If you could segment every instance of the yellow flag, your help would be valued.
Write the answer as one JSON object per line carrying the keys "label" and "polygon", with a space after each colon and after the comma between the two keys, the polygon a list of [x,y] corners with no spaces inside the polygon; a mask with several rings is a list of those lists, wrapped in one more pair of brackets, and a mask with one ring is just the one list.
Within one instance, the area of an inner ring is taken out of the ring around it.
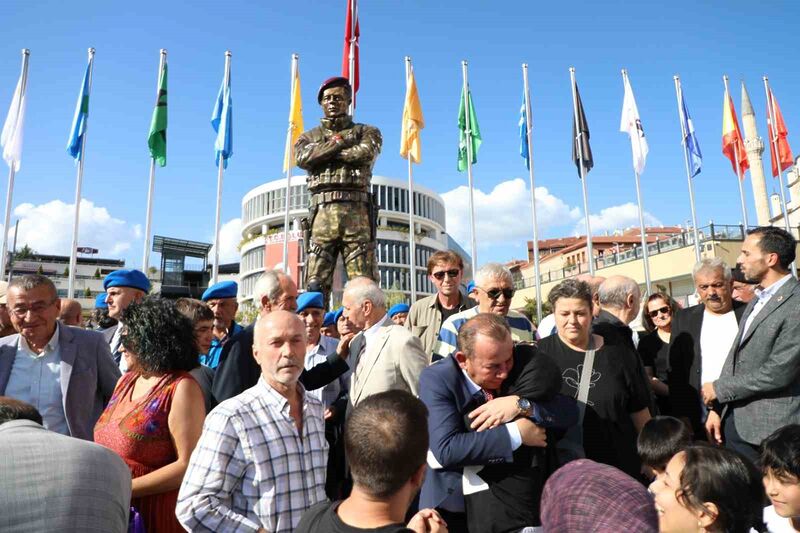
{"label": "yellow flag", "polygon": [[287,141],[284,158],[283,171],[286,172],[296,164],[294,153],[294,145],[300,135],[304,129],[302,114],[302,105],[299,74],[299,69],[297,69],[293,83],[293,88],[290,107],[289,118],[289,126],[292,134],[287,136]]}
{"label": "yellow flag", "polygon": [[403,111],[400,154],[404,158],[410,158],[411,161],[418,164],[421,162],[421,144],[420,133],[424,126],[424,120],[418,94],[414,76],[413,69],[410,69],[407,81],[407,89]]}

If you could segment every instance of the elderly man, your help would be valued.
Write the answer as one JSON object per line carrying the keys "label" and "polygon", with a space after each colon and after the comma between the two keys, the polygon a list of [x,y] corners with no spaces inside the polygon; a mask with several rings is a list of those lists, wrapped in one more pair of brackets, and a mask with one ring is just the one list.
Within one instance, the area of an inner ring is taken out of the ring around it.
{"label": "elderly man", "polygon": [[410,307],[407,303],[399,303],[394,305],[389,308],[388,313],[390,320],[395,324],[400,326],[404,326],[406,322],[409,313]]}
{"label": "elderly man", "polygon": [[601,335],[608,343],[621,343],[636,351],[636,346],[634,339],[634,334],[629,325],[638,315],[640,309],[641,291],[636,281],[625,276],[614,275],[607,278],[599,287],[598,296],[600,310],[593,322],[592,332]]}
{"label": "elderly man", "polygon": [[127,363],[120,350],[121,346],[121,337],[124,327],[120,321],[123,313],[131,303],[140,301],[150,291],[150,281],[144,273],[138,270],[123,270],[114,271],[107,275],[103,282],[106,293],[106,301],[109,317],[118,320],[117,324],[107,329],[102,332],[108,343],[115,362],[119,365],[121,372],[127,371]]}
{"label": "elderly man", "polygon": [[732,296],[734,300],[747,304],[755,298],[755,289],[758,283],[747,279],[739,265],[731,269],[732,283]]}
{"label": "elderly man", "polygon": [[115,319],[108,316],[108,306],[105,300],[107,295],[103,292],[98,294],[95,299],[95,305],[91,317],[91,321],[95,330],[102,331],[114,326],[119,322]]}
{"label": "elderly man", "polygon": [[337,322],[337,311],[330,311],[325,313],[321,329],[321,333],[322,335],[336,339],[338,341],[340,334],[339,334],[336,322]]}
{"label": "elderly man", "polygon": [[533,342],[535,338],[535,329],[530,321],[521,313],[511,310],[510,306],[514,293],[512,274],[508,268],[498,263],[488,263],[479,269],[475,276],[475,285],[472,293],[478,302],[477,306],[455,314],[449,317],[442,326],[438,336],[438,341],[433,354],[433,361],[446,357],[455,352],[456,348],[458,331],[467,320],[480,313],[491,313],[504,317],[510,329],[512,340],[516,342]]}
{"label": "elderly man", "polygon": [[0,281],[0,338],[9,336],[17,333],[9,315],[7,303],[7,291],[8,283],[4,281]]}
{"label": "elderly man", "polygon": [[74,299],[61,299],[61,310],[58,318],[61,323],[68,326],[82,327],[83,322],[82,309],[80,302]]}
{"label": "elderly man", "polygon": [[427,266],[428,278],[436,289],[436,294],[421,299],[411,305],[406,322],[405,327],[421,340],[426,353],[432,354],[436,345],[442,323],[455,314],[470,308],[472,304],[469,300],[461,291],[461,283],[464,269],[463,260],[457,253],[449,250],[436,252],[430,256]]}
{"label": "elderly man", "polygon": [[[599,302],[599,291],[600,285],[607,279],[602,276],[593,276],[590,274],[582,274],[575,277],[576,280],[585,282],[589,285],[592,291],[593,301],[593,316],[597,317],[601,310]],[[557,333],[555,315],[552,313],[543,318],[537,329],[537,333],[540,339]]]}
{"label": "elderly man", "polygon": [[776,227],[758,227],[748,232],[738,259],[744,274],[749,280],[758,282],[755,299],[748,305],[739,323],[739,329],[717,380],[703,382],[701,393],[705,402],[715,408],[708,416],[706,427],[710,439],[742,453],[754,462],[758,461],[758,447],[762,440],[784,425],[800,423],[800,284],[789,272],[796,253],[796,242],[793,236],[784,230]]}
{"label": "elderly man", "polygon": [[233,281],[223,281],[208,287],[200,299],[207,304],[214,313],[213,332],[213,338],[207,354],[201,355],[201,363],[215,370],[219,365],[223,346],[232,337],[242,331],[243,327],[235,322],[235,318],[238,307],[237,297],[238,287],[237,283]]}
{"label": "elderly man", "polygon": [[112,394],[120,374],[100,333],[61,325],[57,321],[60,305],[55,286],[48,278],[40,275],[26,275],[12,280],[8,289],[8,302],[12,321],[19,334],[0,339],[0,393],[33,405],[42,414],[44,427],[55,432],[92,441],[94,425]]}
{"label": "elderly man", "polygon": [[700,304],[680,310],[673,316],[669,348],[670,370],[668,378],[670,403],[673,415],[685,419],[693,430],[697,439],[705,438],[704,424],[706,413],[700,394],[701,384],[718,378],[737,333],[739,324],[746,305],[732,300],[731,274],[725,262],[718,258],[706,258],[695,265],[692,274]]}
{"label": "elderly man", "polygon": [[[256,384],[260,375],[260,369],[253,358],[252,351],[254,339],[255,323],[244,329],[225,344],[220,357],[220,365],[215,373],[212,389],[214,400],[218,403],[237,395]],[[298,291],[295,282],[281,270],[267,270],[258,280],[254,288],[254,300],[260,307],[259,315],[256,324],[270,313],[277,310],[284,310],[294,313],[297,308]],[[348,370],[347,362],[334,352],[325,362],[318,365],[309,371],[304,371],[300,379],[306,389],[313,390],[327,385]]]}
{"label": "elderly man", "polygon": [[324,491],[328,450],[325,434],[322,402],[306,392],[298,380],[303,369],[307,340],[303,322],[292,312],[277,310],[263,316],[255,325],[253,355],[261,370],[261,376],[256,385],[219,405],[207,416],[201,437],[192,455],[179,494],[175,515],[188,531],[252,531],[291,532],[296,528],[303,513],[311,506],[326,499]]}
{"label": "elderly man", "polygon": [[418,395],[419,375],[428,364],[428,359],[419,340],[404,328],[393,324],[387,314],[384,294],[374,281],[365,277],[357,277],[346,284],[343,296],[344,317],[361,332],[344,334],[339,345],[340,353],[348,353],[353,369],[350,388],[350,405],[355,406],[370,395],[394,389],[403,390]]}

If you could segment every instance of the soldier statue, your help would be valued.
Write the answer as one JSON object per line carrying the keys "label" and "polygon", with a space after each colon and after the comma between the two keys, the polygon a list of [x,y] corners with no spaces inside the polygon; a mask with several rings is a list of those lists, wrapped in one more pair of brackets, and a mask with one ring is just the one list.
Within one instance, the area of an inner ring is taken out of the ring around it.
{"label": "soldier statue", "polygon": [[377,281],[376,238],[378,206],[370,187],[373,167],[382,147],[382,136],[378,129],[369,125],[354,123],[348,111],[352,98],[351,86],[346,78],[334,77],[325,81],[318,91],[318,101],[324,113],[321,125],[302,133],[295,144],[296,165],[308,172],[309,215],[302,223],[306,253],[305,285],[308,290],[322,292],[327,300],[330,296],[337,257],[341,254],[349,279],[359,276],[366,276]]}

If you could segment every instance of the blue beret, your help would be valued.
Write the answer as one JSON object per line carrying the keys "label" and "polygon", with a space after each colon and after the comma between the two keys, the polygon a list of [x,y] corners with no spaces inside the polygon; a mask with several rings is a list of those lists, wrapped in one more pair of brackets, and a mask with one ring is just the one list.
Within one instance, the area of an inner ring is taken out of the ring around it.
{"label": "blue beret", "polygon": [[105,301],[106,297],[107,296],[105,292],[98,294],[95,300],[95,308],[99,308],[106,309],[109,307]]}
{"label": "blue beret", "polygon": [[313,308],[324,309],[324,303],[323,294],[320,292],[304,292],[297,297],[297,314],[309,308]]}
{"label": "blue beret", "polygon": [[471,293],[474,289],[476,285],[474,280],[470,280],[472,281],[469,281],[466,287],[466,292],[467,294]]}
{"label": "blue beret", "polygon": [[237,296],[238,288],[238,284],[234,281],[222,281],[208,287],[201,297],[201,301],[207,301],[211,299],[226,298],[234,298]]}
{"label": "blue beret", "polygon": [[339,320],[343,314],[343,308],[339,308],[339,309],[335,311],[334,316],[334,323],[338,323]]}
{"label": "blue beret", "polygon": [[389,309],[388,313],[391,318],[396,314],[401,313],[408,313],[410,309],[409,305],[405,303],[399,303],[394,305]]}
{"label": "blue beret", "polygon": [[134,269],[128,270],[123,269],[114,271],[108,274],[103,281],[103,285],[105,290],[111,287],[129,287],[138,289],[147,292],[150,290],[150,283],[147,277],[143,272]]}
{"label": "blue beret", "polygon": [[336,322],[335,317],[336,312],[334,311],[329,311],[331,312],[326,312],[324,316],[322,327],[327,327],[335,325]]}

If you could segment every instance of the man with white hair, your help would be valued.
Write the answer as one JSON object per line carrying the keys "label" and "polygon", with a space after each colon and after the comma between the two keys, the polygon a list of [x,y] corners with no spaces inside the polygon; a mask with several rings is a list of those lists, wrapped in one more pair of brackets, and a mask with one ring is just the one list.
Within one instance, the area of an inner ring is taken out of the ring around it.
{"label": "man with white hair", "polygon": [[[212,395],[215,404],[235,396],[252,387],[258,382],[261,371],[252,354],[255,322],[229,339],[224,346],[220,358],[220,362],[215,374],[212,386]],[[298,289],[293,279],[280,270],[266,270],[257,281],[253,293],[254,303],[260,306],[257,321],[266,317],[270,312],[282,310],[294,313],[297,309]],[[328,384],[348,370],[347,362],[335,351],[325,361],[302,373],[299,379],[307,390],[314,390]]]}
{"label": "man with white hair", "polygon": [[456,351],[458,331],[466,321],[480,313],[491,313],[504,317],[511,331],[511,337],[514,342],[533,342],[535,338],[535,328],[529,320],[523,314],[510,309],[511,300],[514,294],[513,279],[510,270],[504,265],[497,263],[487,263],[479,269],[475,276],[475,286],[470,293],[479,301],[477,306],[449,317],[441,327],[433,356],[434,361],[447,357]]}
{"label": "man with white hair", "polygon": [[403,327],[392,323],[387,313],[384,293],[372,279],[365,277],[356,277],[346,284],[343,296],[343,316],[362,331],[343,335],[339,344],[339,351],[349,353],[353,370],[350,387],[350,407],[354,407],[370,395],[396,389],[407,391],[417,396],[419,377],[423,369],[428,366],[429,361],[420,340]]}
{"label": "man with white hair", "polygon": [[625,276],[615,275],[607,278],[599,287],[598,296],[600,311],[593,322],[593,332],[600,335],[608,342],[615,343],[619,342],[624,344],[635,351],[636,347],[633,332],[629,325],[638,315],[640,308],[641,293],[638,283],[634,280]]}

